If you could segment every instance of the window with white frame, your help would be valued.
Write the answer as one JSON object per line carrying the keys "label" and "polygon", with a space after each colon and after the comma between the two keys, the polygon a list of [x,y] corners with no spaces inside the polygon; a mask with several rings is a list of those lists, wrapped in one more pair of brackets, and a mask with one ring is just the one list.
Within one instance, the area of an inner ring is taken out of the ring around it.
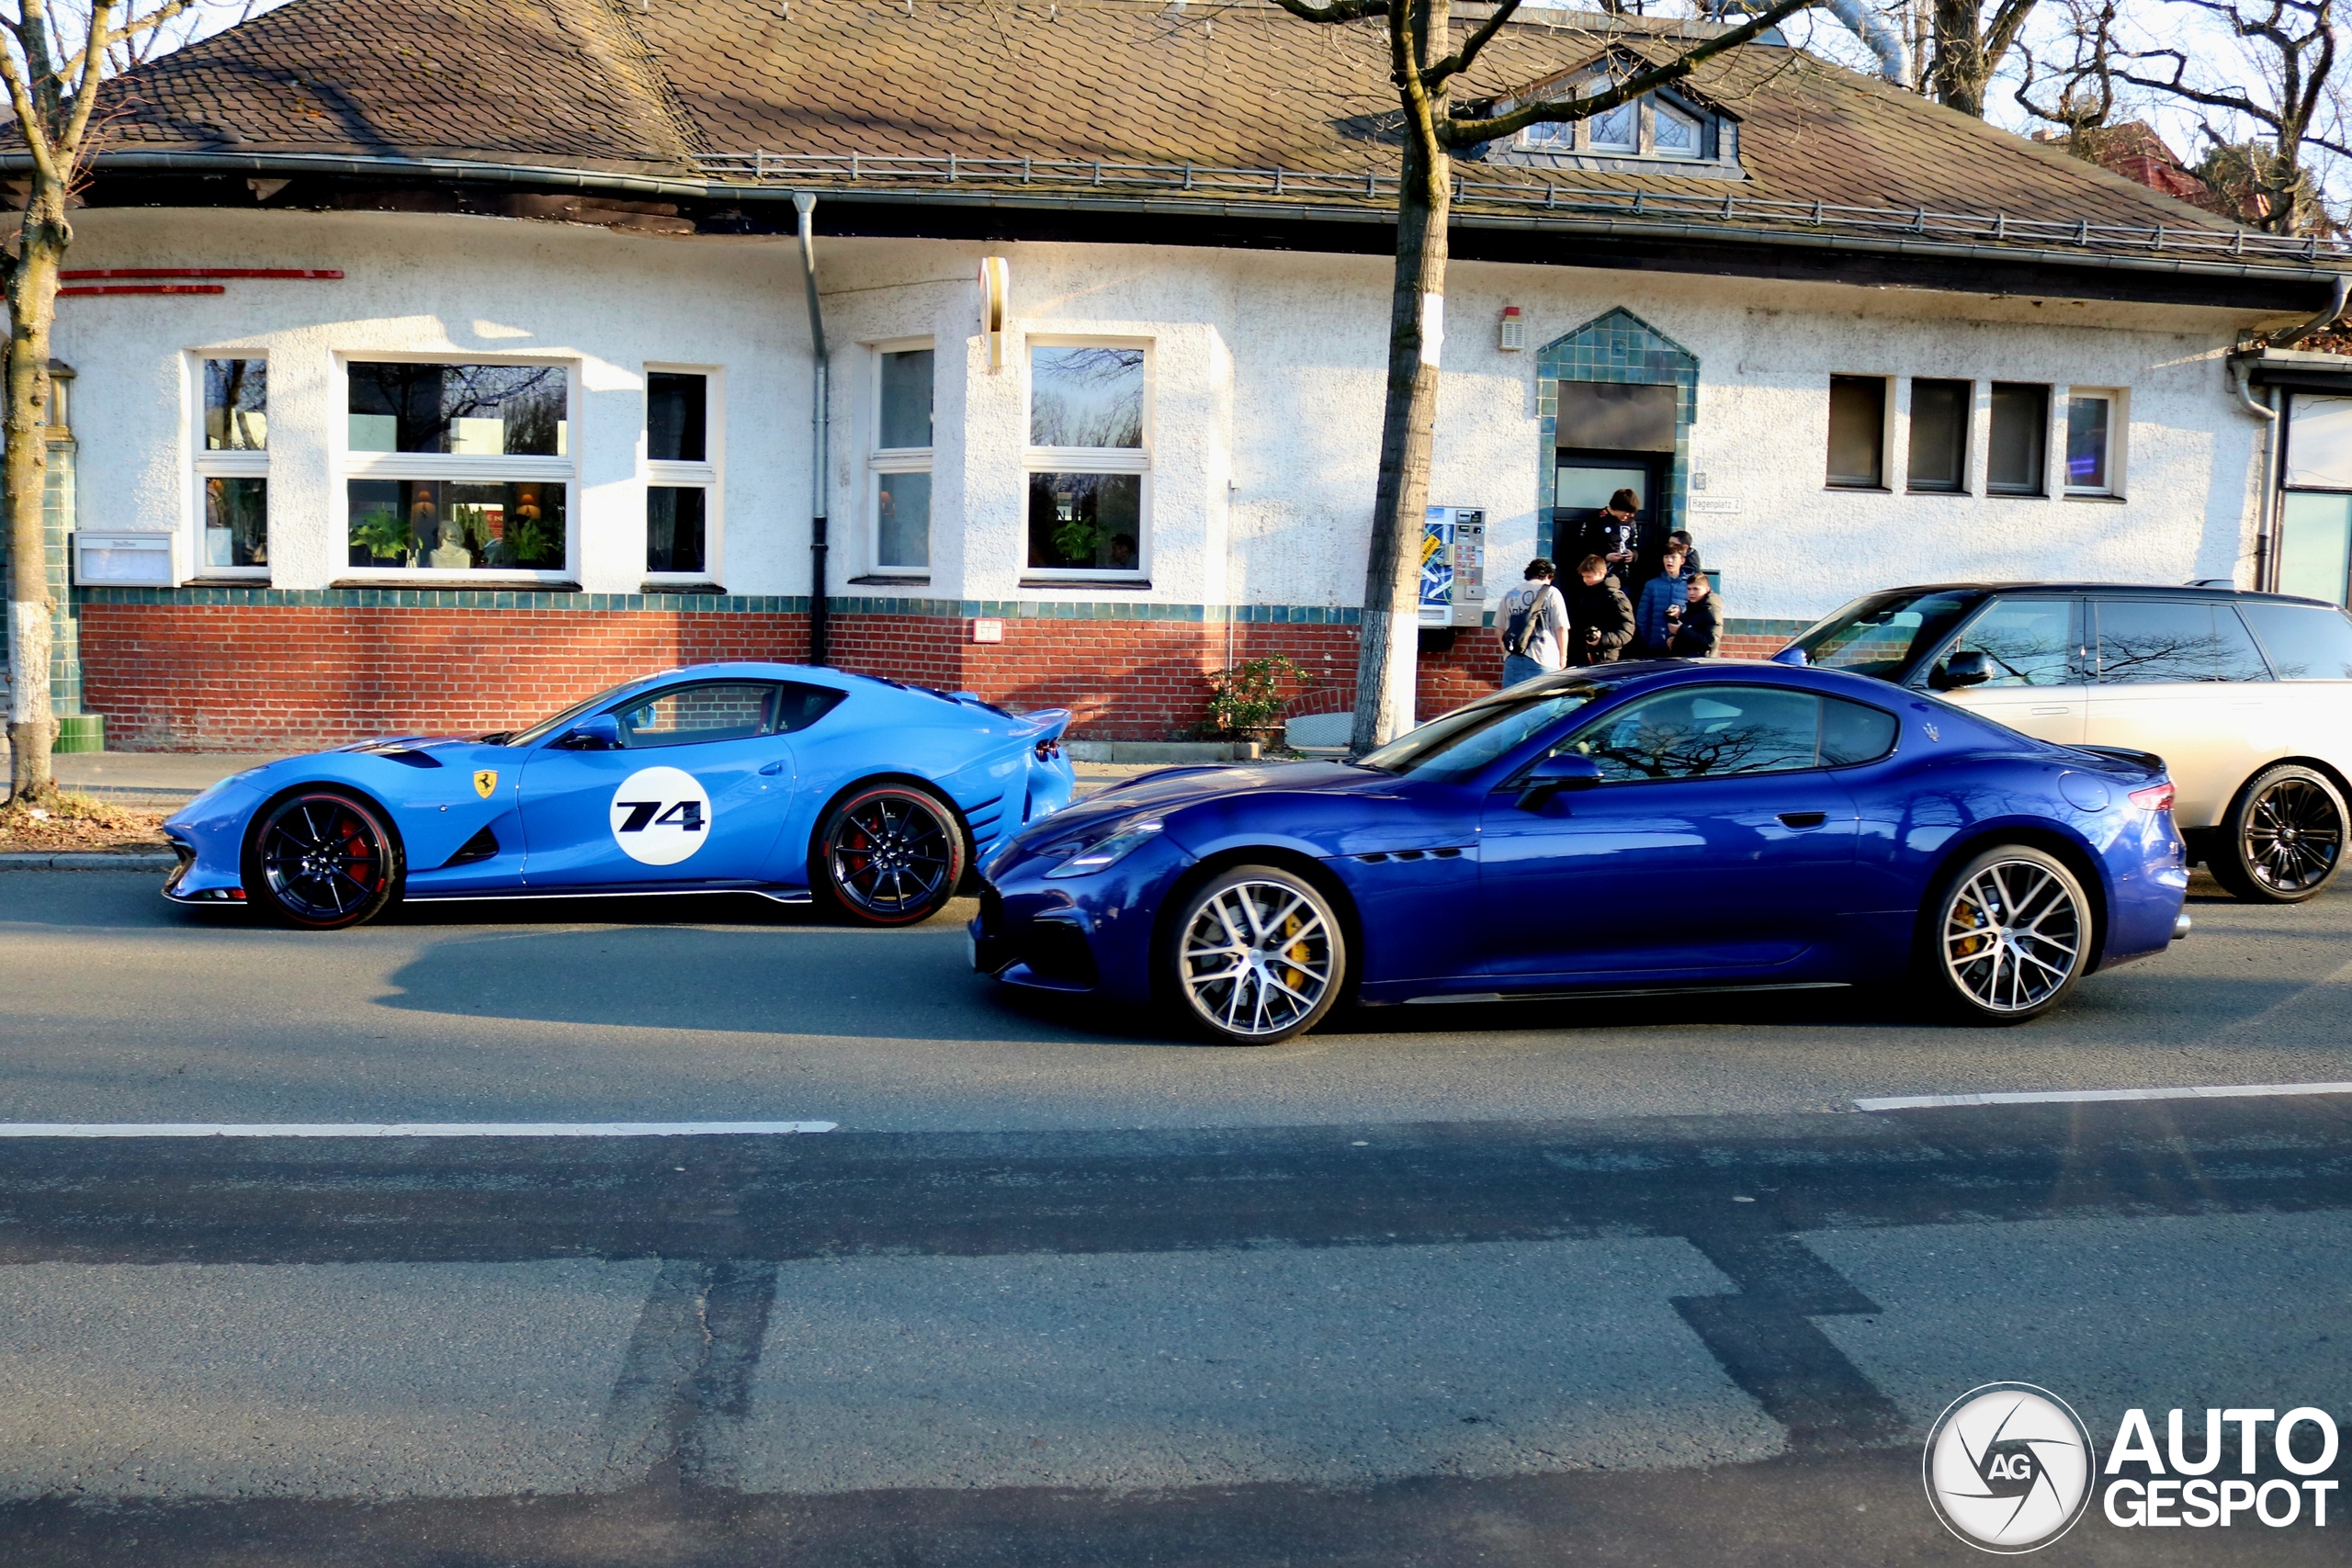
{"label": "window with white frame", "polygon": [[884,345],[876,350],[873,447],[869,458],[872,527],[870,558],[877,573],[927,576],[929,566],[934,401],[934,351],[929,344]]}
{"label": "window with white frame", "polygon": [[2066,399],[2066,446],[2065,493],[2077,496],[2113,496],[2120,493],[2120,448],[2122,394],[2114,389],[2069,388]]}
{"label": "window with white frame", "polygon": [[1536,123],[1524,128],[1520,133],[1519,145],[1526,150],[1550,152],[1566,152],[1574,148],[1574,122]]}
{"label": "window with white frame", "polygon": [[267,363],[257,356],[205,357],[198,362],[201,394],[195,468],[199,492],[201,537],[200,575],[267,575],[269,559],[267,520]]}
{"label": "window with white frame", "polygon": [[1039,343],[1033,339],[1029,353],[1028,569],[1035,577],[1144,577],[1147,564],[1146,509],[1148,474],[1148,352],[1141,345]]}
{"label": "window with white frame", "polygon": [[647,486],[646,571],[654,578],[703,580],[715,570],[717,464],[713,435],[712,376],[703,371],[649,370],[647,377]]}
{"label": "window with white frame", "polygon": [[1639,100],[1623,103],[1588,120],[1590,151],[1633,153],[1639,151]]}
{"label": "window with white frame", "polygon": [[1653,101],[1653,152],[1659,158],[1694,160],[1702,156],[1703,136],[1700,122],[1694,118],[1671,107],[1662,101]]}
{"label": "window with white frame", "polygon": [[351,360],[347,365],[347,439],[343,460],[349,565],[363,573],[487,572],[549,580],[561,576],[572,559],[569,503],[573,464],[569,449],[571,376],[564,365]]}

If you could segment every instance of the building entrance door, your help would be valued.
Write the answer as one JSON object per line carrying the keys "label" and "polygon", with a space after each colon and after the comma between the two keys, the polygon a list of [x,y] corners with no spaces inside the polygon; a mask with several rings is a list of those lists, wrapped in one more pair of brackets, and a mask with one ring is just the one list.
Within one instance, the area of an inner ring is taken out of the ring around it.
{"label": "building entrance door", "polygon": [[[1584,555],[1596,552],[1586,531],[1618,489],[1632,489],[1637,497],[1638,547],[1645,558],[1655,558],[1672,525],[1666,489],[1676,444],[1679,389],[1675,385],[1563,380],[1555,384],[1555,467],[1548,552],[1566,577]],[[1623,584],[1631,592],[1638,584],[1630,580]]]}
{"label": "building entrance door", "polygon": [[1663,488],[1662,463],[1656,457],[1640,452],[1561,450],[1557,452],[1550,538],[1543,552],[1555,559],[1563,581],[1570,576],[1584,555],[1597,551],[1598,542],[1587,532],[1618,489],[1632,489],[1639,500],[1636,514],[1642,546],[1654,553],[1662,542],[1666,525],[1660,519],[1659,494]]}

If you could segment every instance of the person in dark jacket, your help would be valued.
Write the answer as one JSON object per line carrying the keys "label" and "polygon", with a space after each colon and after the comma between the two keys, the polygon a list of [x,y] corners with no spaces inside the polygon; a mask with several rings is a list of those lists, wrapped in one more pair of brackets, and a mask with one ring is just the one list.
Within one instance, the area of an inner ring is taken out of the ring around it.
{"label": "person in dark jacket", "polygon": [[1720,595],[1713,592],[1705,573],[1686,568],[1684,576],[1686,602],[1679,624],[1670,641],[1671,655],[1681,658],[1712,658],[1717,656],[1724,615]]}
{"label": "person in dark jacket", "polygon": [[1687,601],[1687,584],[1682,573],[1685,557],[1679,547],[1670,547],[1661,559],[1661,572],[1644,585],[1636,614],[1635,645],[1640,658],[1663,658],[1671,656],[1672,642],[1683,616]]}
{"label": "person in dark jacket", "polygon": [[1606,508],[1583,525],[1581,542],[1587,553],[1603,558],[1608,575],[1614,576],[1628,593],[1637,591],[1637,571],[1642,562],[1644,547],[1643,529],[1638,518],[1639,499],[1631,488],[1621,488],[1612,494]]}
{"label": "person in dark jacket", "polygon": [[1576,665],[1592,665],[1616,661],[1634,635],[1633,608],[1615,578],[1609,574],[1604,558],[1590,554],[1579,565],[1577,582],[1567,595],[1570,622],[1569,662]]}

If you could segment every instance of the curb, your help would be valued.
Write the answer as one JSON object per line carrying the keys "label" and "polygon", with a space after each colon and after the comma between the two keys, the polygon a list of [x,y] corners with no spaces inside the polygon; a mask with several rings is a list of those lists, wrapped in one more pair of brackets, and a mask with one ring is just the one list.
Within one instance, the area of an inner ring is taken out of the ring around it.
{"label": "curb", "polygon": [[176,864],[177,857],[170,852],[83,852],[0,853],[0,871],[17,870],[137,871],[167,870]]}

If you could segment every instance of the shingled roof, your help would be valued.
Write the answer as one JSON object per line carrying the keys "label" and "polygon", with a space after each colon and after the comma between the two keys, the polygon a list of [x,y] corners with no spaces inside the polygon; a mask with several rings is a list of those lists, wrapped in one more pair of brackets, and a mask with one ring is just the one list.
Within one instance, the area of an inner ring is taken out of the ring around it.
{"label": "shingled roof", "polygon": [[[933,190],[1019,185],[1031,194],[1146,189],[1168,200],[1393,203],[1396,107],[1378,26],[1315,27],[1259,0],[1223,0],[1212,8],[1153,0],[646,0],[642,11],[626,0],[295,0],[170,56],[117,83],[109,151],[521,164],[720,185],[783,181]],[[1739,117],[1742,180],[1462,164],[1461,210],[1717,215],[1726,224],[1964,233],[1972,243],[2045,243],[2245,252],[2249,244],[2218,219],[2096,167],[1792,49],[1755,46],[1704,67],[1692,85]],[[1677,25],[1538,10],[1503,29],[1459,94],[1466,101],[1502,95],[1593,59],[1613,40],[1663,55]],[[1456,25],[1475,26],[1482,8],[1463,5]]]}

